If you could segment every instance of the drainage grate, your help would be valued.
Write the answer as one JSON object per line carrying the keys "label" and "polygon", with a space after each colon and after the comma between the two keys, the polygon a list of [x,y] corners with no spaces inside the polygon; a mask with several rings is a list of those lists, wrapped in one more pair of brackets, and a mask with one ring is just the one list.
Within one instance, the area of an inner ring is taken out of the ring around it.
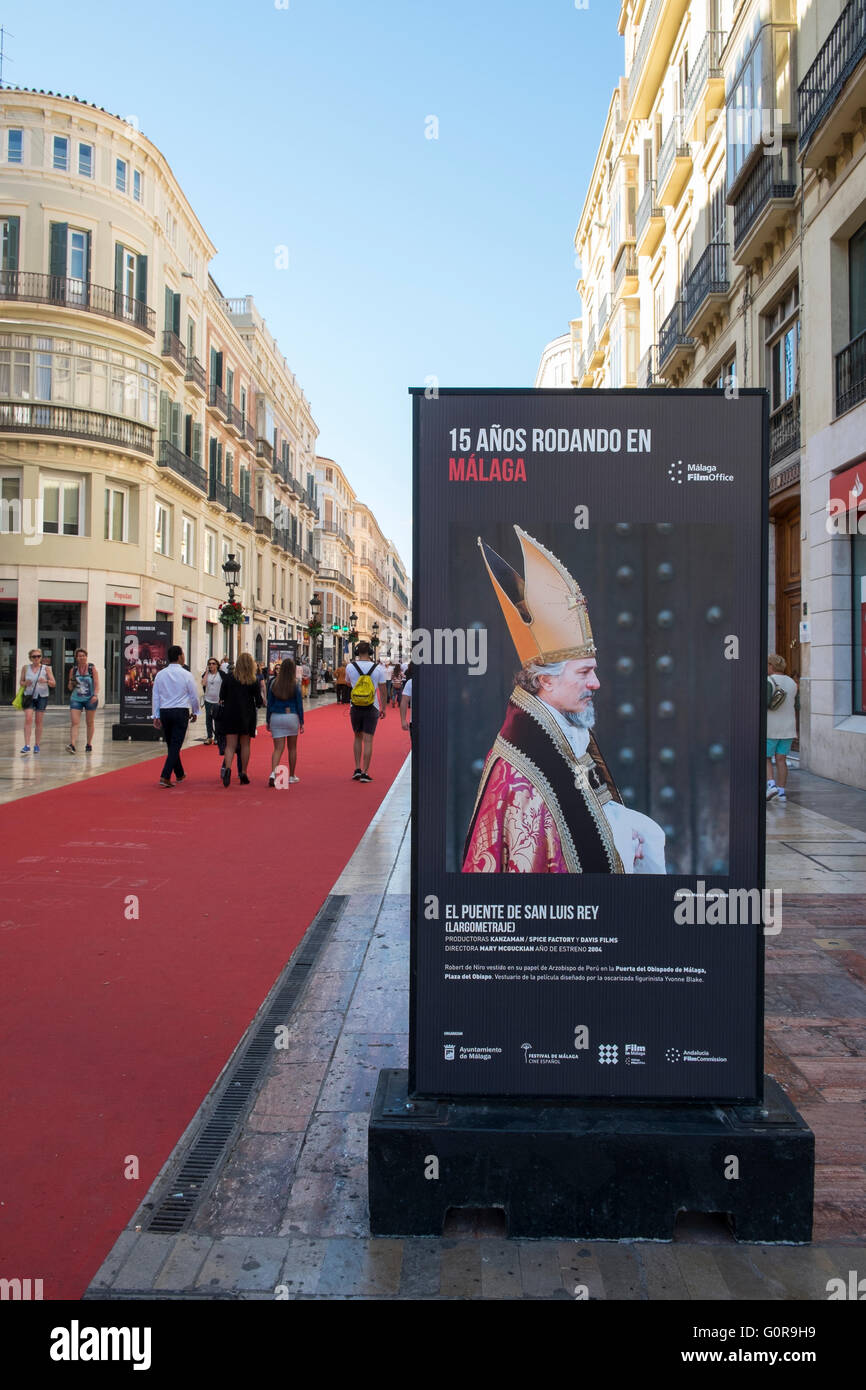
{"label": "drainage grate", "polygon": [[175,1234],[185,1229],[209,1181],[214,1175],[249,1106],[257,1085],[273,1052],[275,1028],[288,1021],[328,938],[343,912],[347,900],[345,896],[331,895],[313,921],[285,972],[247,1045],[234,1063],[230,1063],[213,1108],[198,1135],[172,1175],[161,1187],[165,1195],[156,1202],[146,1228],[149,1232]]}

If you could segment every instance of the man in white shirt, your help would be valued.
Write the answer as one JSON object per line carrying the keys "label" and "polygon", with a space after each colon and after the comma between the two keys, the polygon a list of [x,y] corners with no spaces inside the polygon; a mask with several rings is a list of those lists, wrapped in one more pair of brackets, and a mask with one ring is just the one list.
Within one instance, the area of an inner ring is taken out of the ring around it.
{"label": "man in white shirt", "polygon": [[168,664],[157,675],[154,681],[152,695],[152,713],[154,726],[163,730],[168,749],[159,784],[162,787],[172,787],[171,775],[174,770],[177,784],[185,779],[180,753],[190,720],[190,708],[192,722],[196,721],[199,708],[199,701],[195,683],[189,671],[182,664],[184,652],[180,646],[174,645],[168,649]]}
{"label": "man in white shirt", "polygon": [[782,804],[786,804],[787,766],[787,757],[797,733],[796,710],[797,685],[794,679],[786,674],[786,663],[783,657],[773,652],[768,658],[767,670],[768,686],[768,700],[772,699],[772,708],[768,703],[766,738],[767,787],[766,800],[777,799]]}
{"label": "man in white shirt", "polygon": [[[350,688],[350,718],[354,736],[354,752],[355,768],[352,780],[369,783],[372,779],[369,774],[369,767],[372,755],[373,740],[379,720],[385,718],[386,704],[381,687],[387,681],[384,667],[377,662],[368,643],[362,642],[357,645],[355,658],[346,665],[346,675]],[[373,699],[371,703],[358,703],[359,696],[355,697],[355,688],[363,677],[369,677],[373,687]]]}

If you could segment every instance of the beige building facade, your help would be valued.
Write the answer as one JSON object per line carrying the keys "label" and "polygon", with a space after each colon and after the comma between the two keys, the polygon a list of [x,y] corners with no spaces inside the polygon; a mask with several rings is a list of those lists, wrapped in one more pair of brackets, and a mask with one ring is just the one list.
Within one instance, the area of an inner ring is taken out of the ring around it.
{"label": "beige building facade", "polygon": [[218,611],[227,594],[220,567],[230,552],[241,562],[239,596],[251,620],[240,631],[240,645],[263,659],[268,636],[300,636],[318,568],[314,539],[316,426],[307,401],[251,302],[225,299],[207,271],[215,250],[159,150],[129,123],[78,100],[6,88],[0,94],[0,472],[0,694],[10,697],[27,650],[38,642],[58,673],[68,669],[76,646],[83,645],[102,674],[103,695],[109,702],[119,697],[121,621],[165,616],[194,671],[226,647]]}
{"label": "beige building facade", "polygon": [[804,766],[839,780],[866,786],[866,708],[856,670],[862,646],[857,578],[860,543],[848,536],[839,546],[826,529],[830,481],[866,455],[863,320],[866,279],[862,230],[866,222],[866,167],[861,158],[866,2],[858,0],[622,0],[619,18],[627,69],[614,91],[574,243],[581,262],[584,346],[574,383],[581,386],[710,387],[724,389],[734,404],[739,387],[766,387],[770,398],[770,552],[769,641],[801,683],[800,746]]}
{"label": "beige building facade", "polygon": [[332,458],[316,457],[316,474],[320,513],[319,522],[321,562],[317,590],[321,602],[322,648],[326,663],[335,668],[343,664],[350,654],[351,615],[354,611],[355,595],[355,545],[353,536],[354,524],[355,494],[343,470]]}

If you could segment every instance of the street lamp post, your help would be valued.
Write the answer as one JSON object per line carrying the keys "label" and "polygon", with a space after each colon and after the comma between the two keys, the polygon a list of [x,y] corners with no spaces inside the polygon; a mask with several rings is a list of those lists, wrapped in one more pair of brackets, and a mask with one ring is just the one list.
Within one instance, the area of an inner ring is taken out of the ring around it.
{"label": "street lamp post", "polygon": [[313,594],[310,600],[310,609],[312,616],[308,629],[310,637],[311,675],[310,699],[317,698],[318,694],[317,685],[317,664],[318,646],[321,629],[319,621],[319,614],[321,606],[321,602],[317,594]]}
{"label": "street lamp post", "polygon": [[355,654],[354,649],[358,639],[357,629],[358,617],[357,613],[353,610],[350,614],[349,619],[350,626],[349,641],[353,659]]}
{"label": "street lamp post", "polygon": [[373,650],[374,659],[377,659],[377,654],[379,643],[379,626],[378,621],[374,621],[372,625],[372,636],[370,644]]}
{"label": "street lamp post", "polygon": [[[235,600],[235,590],[238,585],[241,566],[234,553],[229,553],[222,566],[223,573],[228,593],[228,601],[231,605]],[[228,642],[228,654],[229,668],[233,668],[235,658],[234,653],[234,622],[225,625]]]}

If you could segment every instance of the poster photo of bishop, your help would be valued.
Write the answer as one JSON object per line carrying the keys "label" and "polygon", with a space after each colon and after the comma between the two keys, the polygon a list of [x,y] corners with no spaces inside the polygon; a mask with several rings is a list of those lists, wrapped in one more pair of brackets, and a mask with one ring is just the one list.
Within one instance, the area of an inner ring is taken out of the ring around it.
{"label": "poster photo of bishop", "polygon": [[719,630],[731,597],[730,549],[725,526],[610,524],[582,534],[567,526],[525,527],[495,523],[482,536],[455,525],[452,596],[469,625],[488,629],[488,665],[483,681],[457,673],[452,718],[450,867],[469,873],[649,875],[726,871],[729,843],[730,671],[722,657]]}

